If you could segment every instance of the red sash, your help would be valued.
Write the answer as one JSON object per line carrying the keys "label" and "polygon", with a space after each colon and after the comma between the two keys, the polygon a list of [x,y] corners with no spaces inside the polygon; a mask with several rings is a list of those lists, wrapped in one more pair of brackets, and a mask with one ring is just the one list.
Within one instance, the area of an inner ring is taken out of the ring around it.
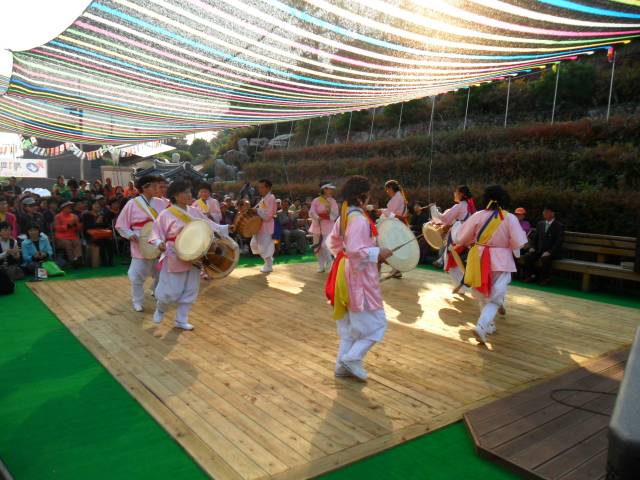
{"label": "red sash", "polygon": [[[458,267],[454,257],[449,253],[447,256],[447,262],[444,269],[448,273],[450,269],[454,267]],[[458,255],[462,255],[467,248],[464,246],[457,246],[456,245],[455,250],[458,254]]]}
{"label": "red sash", "polygon": [[341,251],[337,256],[333,262],[329,275],[327,278],[325,286],[325,293],[327,298],[330,302],[332,306],[334,305],[335,289],[336,279],[339,265],[341,260],[346,256],[344,251]]}
{"label": "red sash", "polygon": [[144,227],[147,223],[154,221],[150,219],[146,219],[146,220],[139,222],[134,223],[130,226],[133,228],[140,228]]}

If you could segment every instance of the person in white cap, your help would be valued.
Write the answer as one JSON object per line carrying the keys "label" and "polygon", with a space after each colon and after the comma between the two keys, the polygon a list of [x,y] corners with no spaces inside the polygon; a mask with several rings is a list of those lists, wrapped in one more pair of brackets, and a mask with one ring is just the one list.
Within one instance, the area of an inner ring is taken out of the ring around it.
{"label": "person in white cap", "polygon": [[257,213],[262,218],[262,224],[259,233],[253,236],[250,243],[250,247],[253,253],[261,256],[264,260],[264,265],[261,269],[262,274],[272,272],[273,268],[273,257],[275,250],[274,242],[272,237],[274,232],[274,220],[277,210],[277,204],[275,196],[271,192],[272,184],[271,180],[263,179],[258,182],[258,188],[261,199],[255,208]]}
{"label": "person in white cap", "polygon": [[158,273],[155,267],[157,260],[145,259],[138,245],[141,230],[147,223],[155,221],[160,212],[165,209],[166,205],[160,198],[156,198],[157,193],[157,185],[161,179],[153,175],[144,175],[136,183],[136,187],[141,194],[127,202],[118,217],[115,225],[116,229],[122,237],[130,241],[131,263],[128,271],[128,275],[132,288],[132,302],[135,312],[143,312],[144,288],[144,282],[150,275],[154,281],[152,289],[154,292],[158,281]]}
{"label": "person in white cap", "polygon": [[313,250],[318,262],[318,272],[322,273],[331,266],[332,256],[326,245],[326,240],[331,232],[335,222],[339,215],[339,209],[336,201],[334,197],[336,186],[329,182],[323,182],[320,186],[320,195],[313,200],[309,211],[309,215],[312,220],[309,231],[313,236]]}

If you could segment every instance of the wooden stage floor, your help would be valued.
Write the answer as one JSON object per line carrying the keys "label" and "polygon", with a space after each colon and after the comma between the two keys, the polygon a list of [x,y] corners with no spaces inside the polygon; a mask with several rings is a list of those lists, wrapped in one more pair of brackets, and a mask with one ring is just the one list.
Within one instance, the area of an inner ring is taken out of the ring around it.
{"label": "wooden stage floor", "polygon": [[376,346],[365,360],[371,377],[367,384],[332,377],[338,336],[324,297],[324,274],[315,274],[315,264],[277,265],[272,275],[261,275],[256,268],[240,268],[220,282],[203,282],[199,299],[191,314],[194,332],[181,332],[171,328],[172,311],[168,312],[165,323],[157,328],[151,321],[153,298],[146,299],[145,313],[135,313],[130,308],[128,279],[123,277],[31,284],[36,294],[214,479],[308,478],[339,467],[458,420],[467,412],[630,343],[640,319],[636,310],[520,288],[511,288],[507,300],[507,316],[498,320],[498,330],[487,347],[477,345],[471,331],[478,313],[476,302],[453,297],[447,275],[420,269],[382,284],[390,326],[383,344]]}

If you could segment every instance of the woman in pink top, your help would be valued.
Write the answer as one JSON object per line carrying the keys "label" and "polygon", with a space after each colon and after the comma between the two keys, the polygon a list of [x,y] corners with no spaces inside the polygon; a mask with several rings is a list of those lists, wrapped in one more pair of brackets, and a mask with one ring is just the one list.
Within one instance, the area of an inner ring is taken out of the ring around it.
{"label": "woman in pink top", "polygon": [[249,246],[254,254],[259,254],[264,260],[264,265],[261,269],[261,273],[270,273],[273,269],[273,257],[275,250],[274,243],[272,238],[274,230],[274,220],[277,210],[277,204],[275,196],[271,192],[272,182],[266,179],[261,179],[258,184],[258,190],[261,196],[261,200],[255,208],[257,213],[262,218],[262,225],[258,234],[253,236]]}
{"label": "woman in pink top", "polygon": [[319,274],[329,268],[332,260],[331,255],[326,245],[326,241],[339,214],[337,203],[333,197],[336,189],[334,185],[329,182],[323,182],[320,186],[320,195],[313,200],[309,211],[309,215],[312,220],[309,231],[313,236],[313,249],[318,261],[318,270]]}
{"label": "woman in pink top", "polygon": [[[388,180],[385,184],[385,191],[390,198],[386,208],[379,211],[381,218],[397,218],[408,226],[408,219],[407,217],[408,209],[406,197],[402,188],[397,180]],[[402,278],[402,273],[393,268],[389,275],[394,278]]]}
{"label": "woman in pink top", "polygon": [[382,262],[392,254],[389,249],[382,249],[377,246],[377,231],[375,225],[363,208],[368,202],[370,183],[365,177],[355,176],[348,179],[342,190],[344,202],[341,216],[335,223],[327,241],[327,248],[337,257],[333,264],[327,287],[328,292],[331,282],[336,289],[341,281],[336,279],[342,267],[348,291],[348,303],[342,317],[342,310],[334,310],[334,315],[340,340],[336,362],[335,376],[347,376],[352,375],[364,381],[368,375],[362,364],[362,360],[375,343],[382,341],[387,327],[379,281],[378,262]]}
{"label": "woman in pink top", "polygon": [[148,242],[156,246],[163,252],[160,259],[160,278],[155,294],[157,302],[153,320],[156,324],[161,323],[164,315],[170,304],[177,304],[175,327],[185,330],[191,330],[195,327],[188,322],[188,314],[197,299],[200,283],[200,269],[191,263],[180,260],[175,250],[175,240],[187,223],[195,219],[206,220],[211,228],[211,234],[217,233],[223,236],[228,237],[228,226],[222,226],[210,220],[198,209],[190,206],[193,200],[191,190],[191,184],[184,180],[177,180],[170,185],[167,193],[173,205],[162,212],[154,223],[152,233]]}
{"label": "woman in pink top", "polygon": [[159,176],[145,175],[137,180],[137,189],[141,194],[127,202],[118,216],[116,221],[115,228],[122,237],[130,241],[131,261],[128,271],[128,277],[131,284],[133,309],[138,312],[143,312],[144,290],[144,283],[150,275],[153,279],[152,291],[154,291],[158,281],[158,273],[155,267],[157,260],[153,259],[145,259],[139,247],[141,229],[148,223],[153,222],[165,207],[164,202],[153,196],[157,195],[157,185],[160,180]]}
{"label": "woman in pink top", "polygon": [[198,199],[193,202],[192,206],[198,209],[206,216],[210,218],[216,223],[220,223],[222,216],[219,201],[211,197],[212,189],[208,183],[204,183],[198,187]]}
{"label": "woman in pink top", "polygon": [[475,204],[469,187],[465,185],[459,185],[454,191],[454,206],[448,209],[444,213],[440,213],[434,203],[430,206],[431,218],[433,223],[452,227],[447,235],[446,244],[444,255],[444,269],[450,274],[455,290],[463,294],[468,290],[462,283],[463,277],[462,270],[459,268],[449,250],[451,248],[455,248],[459,256],[464,255],[466,249],[462,248],[456,248],[457,240],[457,232],[462,224],[472,215],[476,212]]}
{"label": "woman in pink top", "polygon": [[[480,342],[485,343],[488,335],[497,331],[494,320],[496,313],[503,307],[507,288],[511,280],[511,274],[516,271],[513,251],[522,247],[527,241],[527,237],[522,229],[516,216],[501,209],[510,201],[508,195],[500,185],[486,187],[484,195],[484,202],[487,208],[472,215],[460,228],[457,234],[458,244],[465,246],[477,245],[478,253],[483,259],[482,272],[489,279],[488,291],[484,294],[475,289],[471,290],[481,305],[481,313],[475,328],[475,332]],[[480,240],[486,230],[496,216],[501,218],[500,223],[488,239]],[[483,255],[488,248],[488,256]]]}

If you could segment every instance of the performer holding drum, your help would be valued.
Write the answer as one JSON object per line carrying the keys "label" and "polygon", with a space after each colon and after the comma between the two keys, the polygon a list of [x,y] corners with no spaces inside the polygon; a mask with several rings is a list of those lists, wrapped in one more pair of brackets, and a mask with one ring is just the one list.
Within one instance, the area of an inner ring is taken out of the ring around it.
{"label": "performer holding drum", "polygon": [[136,187],[141,194],[125,204],[118,217],[115,226],[120,235],[130,241],[131,263],[128,271],[128,275],[132,288],[132,300],[134,311],[143,312],[144,288],[144,283],[147,277],[151,276],[155,280],[151,291],[154,291],[158,281],[158,273],[155,268],[160,252],[147,243],[153,222],[166,205],[160,198],[156,198],[158,184],[163,180],[159,176],[145,175],[136,181]]}
{"label": "performer holding drum", "polygon": [[323,182],[320,186],[320,195],[313,200],[310,207],[309,214],[312,220],[309,231],[313,236],[313,249],[318,261],[318,268],[317,272],[321,273],[331,266],[332,257],[326,245],[326,240],[331,231],[336,219],[339,214],[337,202],[333,197],[336,189],[335,185],[328,182]]}
{"label": "performer holding drum", "polygon": [[[387,204],[387,207],[381,210],[381,218],[396,218],[404,223],[408,225],[408,217],[407,219],[408,209],[407,200],[403,190],[400,185],[396,180],[388,180],[385,184],[385,191],[390,198]],[[402,278],[402,273],[394,268],[391,273],[391,278]]]}
{"label": "performer holding drum", "polygon": [[262,220],[262,224],[258,233],[253,236],[250,245],[251,249],[254,254],[259,254],[264,260],[264,265],[260,271],[265,274],[273,271],[273,257],[275,250],[274,243],[272,237],[274,230],[274,220],[277,210],[276,198],[271,192],[272,182],[266,179],[261,179],[258,184],[258,189],[261,199],[256,208],[256,212]]}
{"label": "performer holding drum", "polygon": [[[161,272],[156,294],[157,303],[153,319],[154,323],[160,323],[169,305],[177,302],[175,326],[186,331],[195,328],[188,321],[188,314],[197,298],[200,284],[200,268],[192,263],[200,257],[209,247],[215,231],[224,238],[228,237],[228,226],[218,224],[210,220],[198,209],[190,206],[192,202],[191,184],[184,180],[176,180],[170,185],[167,193],[173,205],[161,213],[153,225],[153,229],[149,242],[163,252],[160,260]],[[199,229],[193,237],[185,239],[186,246],[179,251],[177,247],[184,229],[193,225]],[[187,257],[195,252],[194,258]]]}
{"label": "performer holding drum", "polygon": [[463,293],[467,290],[463,283],[463,271],[461,267],[462,257],[466,249],[462,247],[457,247],[457,232],[460,226],[472,215],[476,212],[475,204],[472,197],[470,190],[467,185],[459,185],[454,192],[454,197],[455,205],[443,213],[439,212],[434,203],[430,207],[432,223],[438,225],[442,225],[449,228],[446,240],[446,244],[444,268],[450,275],[457,291]]}
{"label": "performer holding drum", "polygon": [[391,249],[377,247],[377,228],[364,209],[368,200],[370,184],[367,178],[360,176],[355,176],[348,179],[342,188],[343,204],[340,215],[327,239],[327,247],[336,257],[327,281],[326,293],[334,308],[333,318],[337,321],[337,328],[340,340],[336,362],[335,376],[347,376],[352,375],[362,380],[366,380],[368,375],[362,364],[362,360],[374,344],[382,340],[387,327],[387,321],[383,307],[377,263],[383,261],[392,255]]}
{"label": "performer holding drum", "polygon": [[471,247],[468,255],[464,282],[472,288],[473,295],[479,300],[481,312],[474,331],[480,343],[486,343],[488,334],[496,332],[494,317],[504,303],[506,291],[511,279],[512,272],[517,272],[512,252],[527,243],[527,238],[516,216],[502,209],[508,205],[509,198],[507,192],[497,184],[486,188],[484,194],[485,209],[474,214],[462,225],[457,233],[457,244]]}

